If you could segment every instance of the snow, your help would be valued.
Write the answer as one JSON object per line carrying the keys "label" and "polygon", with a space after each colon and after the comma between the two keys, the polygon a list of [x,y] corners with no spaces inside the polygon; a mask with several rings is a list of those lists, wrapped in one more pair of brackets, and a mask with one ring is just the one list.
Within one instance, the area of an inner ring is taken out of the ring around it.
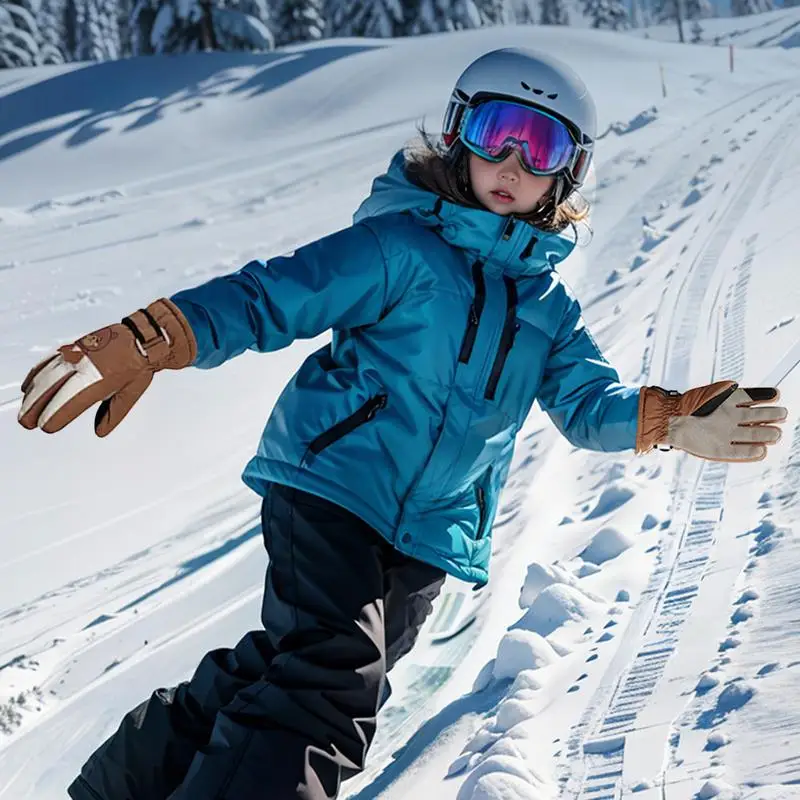
{"label": "snow", "polygon": [[[532,44],[573,61],[596,97],[600,121],[592,238],[564,264],[564,275],[582,300],[587,324],[625,381],[681,388],[724,376],[758,386],[778,382],[790,413],[782,441],[757,465],[705,464],[677,452],[593,453],[573,449],[537,408],[524,426],[495,524],[491,582],[481,594],[449,580],[416,649],[392,672],[393,695],[381,717],[367,771],[345,784],[343,796],[357,799],[427,797],[454,800],[589,798],[790,800],[798,797],[800,545],[800,344],[800,231],[794,221],[800,183],[798,49],[790,46],[800,8],[702,24],[738,46],[732,74],[726,47],[677,44],[631,32],[504,27],[398,40],[339,39],[262,54],[203,54],[21,69],[0,76],[0,716],[0,800],[59,799],[84,759],[151,690],[187,679],[206,650],[231,645],[258,623],[265,562],[255,497],[239,480],[275,400],[298,365],[325,337],[264,356],[246,354],[215,370],[161,374],[120,428],[104,441],[93,436],[90,414],[51,438],[16,425],[21,378],[43,353],[163,295],[234,269],[251,258],[282,254],[343,225],[418,120],[434,129],[459,70],[482,51],[511,44]],[[669,90],[661,96],[660,64]]]}

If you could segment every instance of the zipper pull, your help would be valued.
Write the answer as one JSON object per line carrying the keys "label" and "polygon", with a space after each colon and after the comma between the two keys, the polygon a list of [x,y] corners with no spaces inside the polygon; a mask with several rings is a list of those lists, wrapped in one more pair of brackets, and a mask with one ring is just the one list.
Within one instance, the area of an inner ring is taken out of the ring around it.
{"label": "zipper pull", "polygon": [[510,216],[507,221],[505,225],[504,231],[502,237],[504,241],[508,241],[512,235],[515,227],[516,221],[514,217]]}
{"label": "zipper pull", "polygon": [[381,409],[385,407],[387,403],[387,395],[381,394],[374,399],[367,413],[366,420],[371,421],[379,409]]}
{"label": "zipper pull", "polygon": [[476,308],[473,302],[470,307],[469,320],[469,324],[475,326],[479,325],[479,321]]}

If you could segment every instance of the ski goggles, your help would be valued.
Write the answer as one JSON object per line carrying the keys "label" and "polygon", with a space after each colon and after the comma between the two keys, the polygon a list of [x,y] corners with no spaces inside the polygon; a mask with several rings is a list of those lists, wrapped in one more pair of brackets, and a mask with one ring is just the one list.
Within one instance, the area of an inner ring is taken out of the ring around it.
{"label": "ski goggles", "polygon": [[582,184],[591,162],[591,151],[580,144],[564,122],[540,109],[504,100],[488,100],[466,110],[460,129],[460,137],[465,146],[485,160],[498,163],[504,160],[512,148],[516,150],[523,168],[534,176],[549,176],[566,172],[577,185]]}

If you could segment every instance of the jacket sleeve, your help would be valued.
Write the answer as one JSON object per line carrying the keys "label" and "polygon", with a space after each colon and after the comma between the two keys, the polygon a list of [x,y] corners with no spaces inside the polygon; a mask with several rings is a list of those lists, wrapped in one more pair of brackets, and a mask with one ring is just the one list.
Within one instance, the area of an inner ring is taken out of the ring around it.
{"label": "jacket sleeve", "polygon": [[540,404],[564,436],[578,448],[602,451],[618,451],[635,448],[638,419],[639,387],[621,385],[617,371],[608,363],[585,325],[579,304],[575,298],[567,294],[567,307],[547,359],[538,397]]}
{"label": "jacket sleeve", "polygon": [[251,261],[236,272],[179,292],[170,298],[186,317],[197,340],[197,356],[192,365],[201,368],[213,368],[249,349],[263,352],[273,351],[286,347],[299,338],[312,338],[331,328],[346,329],[368,325],[380,321],[387,289],[386,265],[376,236],[366,225],[360,224],[338,231],[300,248],[291,255]]}

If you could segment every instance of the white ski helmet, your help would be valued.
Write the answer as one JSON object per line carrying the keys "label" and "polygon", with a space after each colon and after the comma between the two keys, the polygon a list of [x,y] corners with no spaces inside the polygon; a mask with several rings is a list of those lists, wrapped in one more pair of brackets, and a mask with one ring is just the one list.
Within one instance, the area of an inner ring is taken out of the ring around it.
{"label": "white ski helmet", "polygon": [[486,53],[473,62],[463,71],[452,92],[443,120],[442,139],[449,152],[457,145],[465,110],[487,99],[505,99],[542,109],[565,123],[577,143],[585,153],[579,177],[567,172],[560,175],[556,192],[556,203],[560,202],[583,183],[590,169],[596,130],[596,111],[594,102],[584,82],[570,66],[556,58],[535,50],[524,48],[503,48]]}

